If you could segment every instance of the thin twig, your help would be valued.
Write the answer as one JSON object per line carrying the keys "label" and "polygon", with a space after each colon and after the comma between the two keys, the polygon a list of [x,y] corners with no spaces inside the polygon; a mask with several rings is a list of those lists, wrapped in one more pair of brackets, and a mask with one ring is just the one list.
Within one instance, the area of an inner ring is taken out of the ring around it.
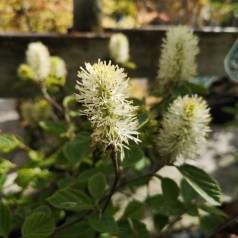
{"label": "thin twig", "polygon": [[111,154],[111,160],[112,158],[115,174],[115,176],[113,184],[110,192],[105,203],[103,208],[101,212],[103,214],[108,206],[108,205],[110,201],[112,196],[116,190],[117,184],[119,180],[120,176],[120,173],[118,163],[117,152],[116,148],[113,148],[113,150]]}
{"label": "thin twig", "polygon": [[[108,206],[110,202],[113,195],[117,189],[117,185],[120,177],[120,172],[118,164],[117,151],[116,147],[114,147],[111,153],[111,158],[113,162],[113,164],[115,175],[114,181],[109,194],[103,207],[101,211],[101,216],[104,213]],[[97,232],[96,231],[95,238],[98,238],[100,234],[101,233]]]}
{"label": "thin twig", "polygon": [[43,83],[41,86],[41,90],[46,100],[59,111],[62,113],[64,112],[63,108],[49,95],[46,87]]}

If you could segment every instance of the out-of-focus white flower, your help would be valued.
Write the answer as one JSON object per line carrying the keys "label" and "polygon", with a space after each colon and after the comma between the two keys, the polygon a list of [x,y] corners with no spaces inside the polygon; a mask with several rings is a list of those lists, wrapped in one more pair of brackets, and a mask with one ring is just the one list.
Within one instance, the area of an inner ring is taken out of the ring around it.
{"label": "out-of-focus white flower", "polygon": [[38,126],[39,122],[42,121],[49,119],[52,114],[52,108],[50,104],[44,99],[38,99],[34,101],[24,101],[20,106],[20,111],[21,115],[24,120],[25,124],[31,126],[31,127],[35,127]]}
{"label": "out-of-focus white flower", "polygon": [[80,92],[76,96],[76,100],[84,105],[84,112],[90,121],[94,131],[92,135],[93,145],[97,144],[101,146],[105,149],[111,146],[111,145],[121,152],[121,159],[124,159],[124,148],[128,148],[129,140],[131,139],[137,143],[141,141],[138,138],[138,121],[136,116],[136,112],[137,107],[133,106],[130,101],[126,99],[129,94],[129,87],[127,75],[125,74],[123,69],[111,64],[111,62],[108,64],[99,60],[98,62],[92,65],[88,63],[85,64],[86,69],[80,68],[78,75],[82,80],[77,82],[76,89]]}
{"label": "out-of-focus white flower", "polygon": [[66,66],[64,60],[59,57],[55,56],[54,56],[50,58],[51,60],[51,74],[55,76],[57,78],[61,78],[61,77],[65,78],[67,74]]}
{"label": "out-of-focus white flower", "polygon": [[193,159],[197,157],[199,148],[206,140],[207,135],[210,130],[209,123],[211,121],[211,117],[209,113],[209,109],[206,103],[202,98],[195,95],[190,97],[186,95],[187,96],[182,97],[178,97],[170,106],[162,121],[162,128],[160,132],[159,139],[159,147],[161,155],[166,156],[170,161],[174,161],[178,158],[181,157],[185,159]]}
{"label": "out-of-focus white flower", "polygon": [[120,33],[116,33],[111,36],[109,44],[109,52],[111,57],[116,63],[120,63],[122,64],[128,61],[129,59],[129,42],[127,38],[124,34]]}
{"label": "out-of-focus white flower", "polygon": [[195,61],[196,56],[199,52],[198,43],[198,39],[188,27],[184,26],[177,26],[172,28],[166,33],[166,37],[163,41],[160,59],[159,62],[158,78],[160,86],[162,88],[166,85],[178,85],[186,81],[193,79],[196,74],[197,69],[197,65]]}
{"label": "out-of-focus white flower", "polygon": [[40,81],[42,81],[46,79],[47,78],[50,71],[51,62],[50,61],[50,55],[48,50],[47,47],[40,42],[34,42],[29,44],[26,54],[26,60],[31,69],[35,80]]}

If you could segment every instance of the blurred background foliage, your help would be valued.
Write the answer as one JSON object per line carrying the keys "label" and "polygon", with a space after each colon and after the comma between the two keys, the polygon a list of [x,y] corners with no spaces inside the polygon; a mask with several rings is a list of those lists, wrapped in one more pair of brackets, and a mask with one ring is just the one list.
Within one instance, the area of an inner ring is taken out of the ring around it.
{"label": "blurred background foliage", "polygon": [[[126,28],[139,27],[149,25],[169,25],[186,24],[194,27],[213,26],[238,26],[238,0],[149,0],[99,0],[101,3],[103,15],[102,21],[103,27],[108,28],[113,27]],[[53,32],[66,33],[72,25],[73,0],[0,0],[0,31],[40,32]]]}
{"label": "blurred background foliage", "polygon": [[32,32],[54,32],[65,33],[70,25],[72,25],[72,0],[15,0],[0,0],[0,31],[9,31]]}

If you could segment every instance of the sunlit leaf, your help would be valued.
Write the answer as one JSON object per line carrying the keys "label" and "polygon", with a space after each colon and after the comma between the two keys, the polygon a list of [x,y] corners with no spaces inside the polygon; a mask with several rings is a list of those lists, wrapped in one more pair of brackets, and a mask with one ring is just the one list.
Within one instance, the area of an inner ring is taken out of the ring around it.
{"label": "sunlit leaf", "polygon": [[205,172],[201,169],[191,165],[185,164],[177,168],[179,169],[179,170],[183,175],[185,179],[192,188],[207,201],[213,205],[220,205],[221,203],[221,191],[219,186],[217,182],[213,179]]}

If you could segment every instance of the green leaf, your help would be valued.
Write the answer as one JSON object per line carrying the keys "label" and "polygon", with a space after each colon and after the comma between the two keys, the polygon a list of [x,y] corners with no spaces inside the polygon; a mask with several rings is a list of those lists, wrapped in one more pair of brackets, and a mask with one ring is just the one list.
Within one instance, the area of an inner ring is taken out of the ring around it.
{"label": "green leaf", "polygon": [[182,179],[181,184],[181,193],[183,198],[186,203],[191,203],[193,199],[197,198],[198,197],[198,193],[193,189],[185,179]]}
{"label": "green leaf", "polygon": [[143,126],[149,121],[149,117],[147,113],[141,113],[137,115],[139,124],[138,128],[144,127]]}
{"label": "green leaf", "polygon": [[170,91],[174,98],[175,97],[186,95],[191,93],[190,89],[187,87],[183,85],[181,86],[174,86],[170,88]]}
{"label": "green leaf", "polygon": [[39,124],[42,129],[46,132],[52,134],[60,135],[66,133],[67,131],[67,129],[65,125],[59,122],[49,121],[41,121]]}
{"label": "green leaf", "polygon": [[85,221],[78,223],[63,229],[56,233],[56,238],[90,238],[94,237],[95,232],[92,229],[88,222],[83,222]]}
{"label": "green leaf", "polygon": [[53,76],[48,76],[50,77],[46,78],[45,82],[47,86],[52,88],[56,90],[57,89],[56,86],[63,86],[65,83],[65,77],[62,77],[56,78]]}
{"label": "green leaf", "polygon": [[230,107],[226,106],[228,107],[224,107],[220,108],[222,109],[222,112],[233,115],[237,114],[237,111],[235,107]]}
{"label": "green leaf", "polygon": [[76,102],[76,100],[74,96],[72,95],[68,95],[70,96],[66,96],[63,100],[63,106],[66,108],[72,108],[70,107],[75,106]]}
{"label": "green leaf", "polygon": [[23,238],[46,238],[50,237],[53,233],[55,229],[55,222],[53,217],[45,213],[37,212],[35,213],[34,213],[28,217],[26,219],[24,223],[22,228],[22,232]]}
{"label": "green leaf", "polygon": [[223,211],[218,208],[210,206],[204,204],[200,204],[199,203],[198,208],[208,213],[209,214],[211,214],[225,218],[227,218],[227,214],[223,212]]}
{"label": "green leaf", "polygon": [[196,204],[192,204],[194,205],[190,205],[186,211],[186,212],[188,215],[198,217],[199,215],[198,208]]}
{"label": "green leaf", "polygon": [[143,223],[139,221],[133,220],[133,234],[137,233],[136,234],[136,235],[132,237],[141,238],[151,238],[151,236],[147,229],[146,230],[146,225]]}
{"label": "green leaf", "polygon": [[138,220],[142,218],[144,214],[144,210],[145,208],[144,204],[138,201],[134,200],[135,201],[130,202],[127,206],[123,215],[123,218],[127,219],[129,218]]}
{"label": "green leaf", "polygon": [[46,170],[42,170],[38,168],[22,168],[18,170],[18,175],[15,181],[19,186],[24,187],[30,186],[35,188],[39,188],[43,186],[47,183],[53,178],[53,174],[49,171],[45,169]]}
{"label": "green leaf", "polygon": [[15,149],[22,146],[23,144],[20,138],[20,137],[17,136],[12,134],[0,134],[0,151],[4,151],[2,152],[7,153],[14,149]]}
{"label": "green leaf", "polygon": [[34,168],[22,168],[18,170],[18,175],[16,179],[15,180],[15,181],[19,186],[24,187],[28,186],[28,184],[34,181],[35,181],[36,169]]}
{"label": "green leaf", "polygon": [[148,198],[146,202],[151,210],[153,214],[157,214],[160,207],[162,207],[164,204],[165,203],[163,195],[159,194],[160,195],[156,195]]}
{"label": "green leaf", "polygon": [[52,195],[52,196],[47,199],[49,203],[53,206],[57,208],[75,212],[77,212],[90,209],[92,208],[92,203],[90,198],[85,194],[78,190],[70,188],[66,188],[66,189],[59,190]]}
{"label": "green leaf", "polygon": [[136,64],[135,63],[130,61],[126,61],[123,65],[123,66],[128,68],[131,69],[136,69]]}
{"label": "green leaf", "polygon": [[153,217],[154,221],[155,229],[159,231],[161,231],[167,224],[169,220],[170,219],[166,216],[158,214],[157,214]]}
{"label": "green leaf", "polygon": [[112,175],[114,173],[114,169],[113,168],[110,164],[109,166],[101,166],[97,168],[93,168],[89,169],[86,170],[81,172],[76,180],[76,184],[80,186],[80,185],[84,185],[88,183],[88,180],[96,174],[101,172],[102,173],[105,175]]}
{"label": "green leaf", "polygon": [[123,167],[128,166],[130,166],[134,164],[143,158],[144,154],[144,153],[139,146],[131,146],[129,150],[127,149],[125,149],[125,157],[122,164]]}
{"label": "green leaf", "polygon": [[0,174],[5,174],[11,169],[15,167],[16,165],[12,163],[8,160],[0,157]]}
{"label": "green leaf", "polygon": [[183,213],[184,213],[185,208],[183,203],[179,202],[181,201],[177,201],[172,204],[169,204],[165,202],[158,210],[158,213],[165,216],[179,216]]}
{"label": "green leaf", "polygon": [[143,158],[136,162],[135,165],[135,170],[140,172],[144,170],[145,170],[145,168],[150,166],[151,164],[151,162],[149,158],[145,156],[143,156]]}
{"label": "green leaf", "polygon": [[97,200],[98,201],[104,196],[106,187],[106,180],[105,176],[101,173],[98,173],[89,179],[88,184],[88,189],[93,198]]}
{"label": "green leaf", "polygon": [[43,154],[38,152],[34,150],[30,150],[28,153],[29,158],[33,161],[39,163],[43,161],[44,155]]}
{"label": "green leaf", "polygon": [[0,174],[0,190],[2,190],[5,183],[7,179],[7,175],[5,174]]}
{"label": "green leaf", "polygon": [[12,216],[10,210],[6,205],[2,204],[0,204],[0,237],[3,236],[1,237],[7,238],[10,231],[11,226],[12,222]]}
{"label": "green leaf", "polygon": [[207,232],[211,232],[215,230],[217,228],[223,223],[224,219],[223,219],[220,217],[212,215],[206,215],[208,216],[204,216],[200,218],[200,227],[202,231]]}
{"label": "green leaf", "polygon": [[51,212],[51,211],[50,207],[46,205],[41,205],[43,206],[39,206],[33,210],[35,211],[33,212],[38,212],[50,214]]}
{"label": "green leaf", "polygon": [[176,183],[172,179],[166,178],[162,178],[161,181],[162,190],[165,202],[171,205],[177,202],[177,201],[179,194],[179,189]]}
{"label": "green leaf", "polygon": [[192,188],[207,201],[213,205],[220,205],[221,203],[221,191],[219,186],[217,182],[213,179],[206,173],[203,170],[191,165],[185,164],[179,167],[178,168],[180,172],[181,172],[185,179]]}
{"label": "green leaf", "polygon": [[200,84],[196,84],[188,82],[187,81],[186,85],[190,90],[196,93],[203,94],[203,95],[207,95],[209,94],[209,90],[207,88]]}
{"label": "green leaf", "polygon": [[90,178],[94,176],[95,174],[99,172],[100,171],[96,168],[90,168],[92,169],[88,169],[80,173],[76,181],[77,184],[86,184]]}
{"label": "green leaf", "polygon": [[64,146],[64,152],[65,156],[70,163],[75,166],[77,166],[84,160],[86,155],[91,151],[91,147],[89,146],[91,145],[90,138],[89,136],[78,136]]}
{"label": "green leaf", "polygon": [[108,232],[113,234],[118,232],[118,228],[117,224],[114,220],[113,217],[102,217],[100,220],[99,218],[97,219],[91,217],[90,219],[89,217],[89,223],[91,227],[95,230],[99,232]]}
{"label": "green leaf", "polygon": [[151,238],[151,236],[147,230],[145,224],[136,220],[130,220],[130,222],[127,220],[123,220],[119,222],[119,230],[118,235],[117,233],[118,238]]}
{"label": "green leaf", "polygon": [[69,187],[73,184],[74,184],[75,180],[75,178],[71,177],[67,177],[65,178],[59,179],[57,183],[58,188],[61,189]]}

